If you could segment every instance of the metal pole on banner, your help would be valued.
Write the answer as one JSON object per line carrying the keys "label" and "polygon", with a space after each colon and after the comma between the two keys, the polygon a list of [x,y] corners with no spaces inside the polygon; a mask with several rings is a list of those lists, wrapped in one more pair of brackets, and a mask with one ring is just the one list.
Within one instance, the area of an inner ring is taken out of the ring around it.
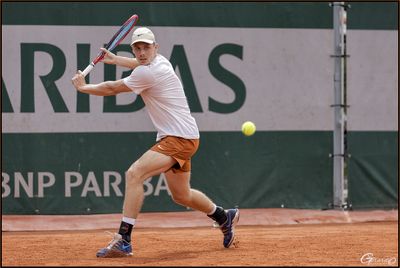
{"label": "metal pole on banner", "polygon": [[333,154],[329,155],[333,158],[333,207],[335,208],[348,209],[352,207],[348,202],[348,194],[347,149],[347,141],[346,137],[347,127],[347,109],[348,107],[346,97],[346,60],[348,56],[346,52],[347,12],[348,5],[343,2],[334,2],[329,5],[333,7],[334,42],[334,55],[331,56],[335,59],[334,70],[334,104],[330,106],[334,108],[334,124],[333,147]]}

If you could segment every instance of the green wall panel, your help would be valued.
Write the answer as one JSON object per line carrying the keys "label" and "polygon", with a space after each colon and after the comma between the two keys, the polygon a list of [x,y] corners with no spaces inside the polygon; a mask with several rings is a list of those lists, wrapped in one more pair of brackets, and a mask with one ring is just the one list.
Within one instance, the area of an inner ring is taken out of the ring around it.
{"label": "green wall panel", "polygon": [[[139,15],[139,24],[150,26],[207,27],[248,27],[271,28],[332,28],[332,9],[327,2],[288,2],[284,3],[264,2],[254,2],[250,3],[242,2],[170,2],[166,3],[160,2],[74,2],[70,3],[50,2],[8,2],[2,4],[2,23],[6,25],[22,25],[26,24],[39,25],[121,25],[123,19],[135,13]],[[398,29],[398,2],[362,2],[358,3],[352,2],[349,12],[348,29]]]}
{"label": "green wall panel", "polygon": [[398,132],[353,132],[348,132],[348,149],[351,156],[349,159],[348,178],[349,176],[349,200],[353,208],[381,208],[398,207]]}

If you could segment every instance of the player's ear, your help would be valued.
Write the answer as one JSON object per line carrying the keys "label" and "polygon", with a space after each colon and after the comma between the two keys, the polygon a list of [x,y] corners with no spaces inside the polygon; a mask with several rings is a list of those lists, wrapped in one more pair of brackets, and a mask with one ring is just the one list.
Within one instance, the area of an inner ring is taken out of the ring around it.
{"label": "player's ear", "polygon": [[155,49],[158,50],[159,48],[159,44],[157,43],[153,44],[155,45]]}

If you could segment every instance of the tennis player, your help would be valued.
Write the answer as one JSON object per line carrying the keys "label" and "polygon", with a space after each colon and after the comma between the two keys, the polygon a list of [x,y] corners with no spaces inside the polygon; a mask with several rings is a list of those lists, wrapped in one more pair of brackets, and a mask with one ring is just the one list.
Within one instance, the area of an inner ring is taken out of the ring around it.
{"label": "tennis player", "polygon": [[80,70],[72,79],[72,83],[79,92],[101,96],[114,95],[125,92],[132,92],[140,94],[145,104],[149,115],[157,131],[156,143],[129,167],[126,173],[125,190],[122,219],[119,230],[107,247],[101,249],[96,253],[97,257],[122,257],[132,255],[131,234],[144,200],[144,193],[143,184],[146,179],[164,172],[166,180],[174,202],[181,205],[204,213],[218,224],[224,236],[223,241],[224,247],[229,248],[234,240],[235,232],[235,226],[239,219],[239,210],[235,208],[226,210],[212,202],[205,194],[196,189],[192,189],[190,185],[191,159],[199,147],[199,131],[195,120],[190,111],[183,87],[171,64],[165,57],[158,53],[159,46],[152,31],[145,27],[140,27],[133,32],[131,45],[135,58],[118,56],[103,48],[101,49],[107,53],[102,61],[107,64],[112,64],[133,69],[129,77],[115,81],[108,81],[97,84],[87,84]]}

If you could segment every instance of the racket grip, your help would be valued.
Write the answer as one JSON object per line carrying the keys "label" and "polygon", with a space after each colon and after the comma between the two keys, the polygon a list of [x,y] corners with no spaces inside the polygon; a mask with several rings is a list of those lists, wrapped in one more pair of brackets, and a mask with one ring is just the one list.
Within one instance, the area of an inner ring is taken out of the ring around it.
{"label": "racket grip", "polygon": [[84,77],[94,68],[94,66],[93,62],[91,63],[86,67],[82,73]]}

